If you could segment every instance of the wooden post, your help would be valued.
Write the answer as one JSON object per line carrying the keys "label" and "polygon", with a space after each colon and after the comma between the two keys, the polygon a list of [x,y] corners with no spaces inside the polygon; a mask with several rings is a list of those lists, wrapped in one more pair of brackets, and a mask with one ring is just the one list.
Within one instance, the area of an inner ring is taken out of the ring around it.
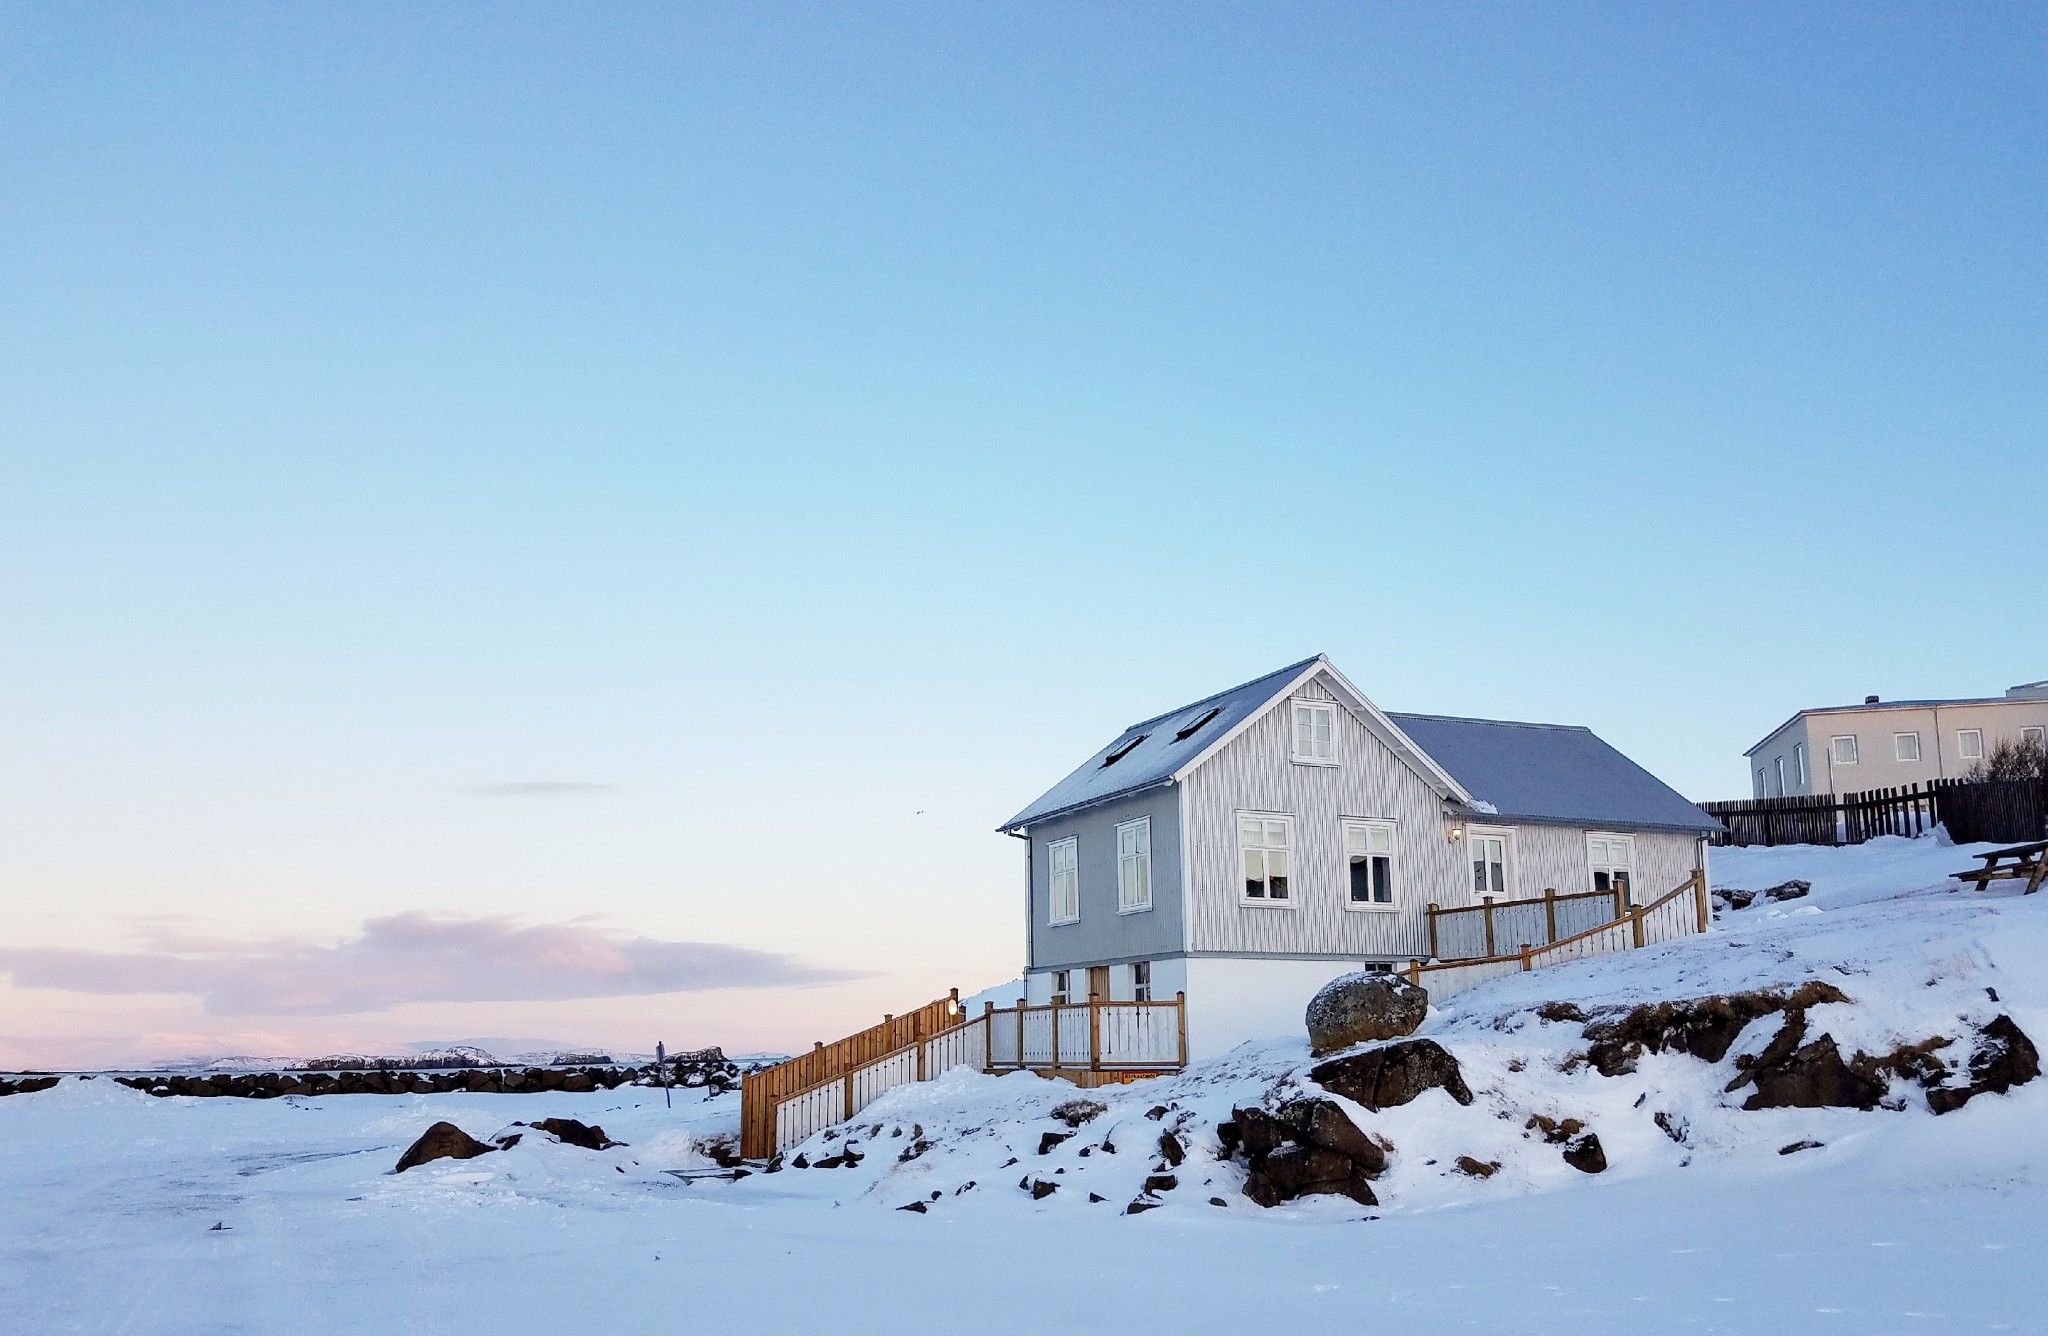
{"label": "wooden post", "polygon": [[985,1073],[993,1069],[993,1061],[992,1037],[994,1004],[992,1000],[985,1000],[984,1027],[984,1062],[981,1068]]}
{"label": "wooden post", "polygon": [[1059,1021],[1061,1008],[1060,1003],[1056,997],[1051,1006],[1051,1042],[1050,1065],[1055,1069],[1059,1069],[1061,1058],[1060,1031]]}
{"label": "wooden post", "polygon": [[1185,993],[1183,989],[1176,994],[1176,1003],[1178,1038],[1178,1065],[1184,1069],[1188,1060],[1187,1033],[1185,1010]]}
{"label": "wooden post", "polygon": [[1100,1000],[1091,992],[1089,1007],[1089,1021],[1090,1071],[1100,1071]]}
{"label": "wooden post", "polygon": [[1419,978],[1421,970],[1421,962],[1412,958],[1407,971],[1410,982],[1419,985]]}
{"label": "wooden post", "polygon": [[1547,887],[1544,892],[1546,916],[1546,945],[1553,944],[1557,939],[1556,914],[1556,891],[1554,887]]}
{"label": "wooden post", "polygon": [[1025,1013],[1028,994],[1026,999],[1020,999],[1016,1009],[1017,1021],[1017,1035],[1016,1062],[1019,1067],[1024,1067]]}
{"label": "wooden post", "polygon": [[1645,945],[1644,910],[1640,905],[1631,912],[1633,943],[1634,947],[1640,949]]}
{"label": "wooden post", "polygon": [[1710,918],[1709,899],[1704,869],[1696,869],[1694,875],[1694,884],[1698,930],[1702,934],[1708,930]]}
{"label": "wooden post", "polygon": [[1613,901],[1613,916],[1617,920],[1623,917],[1626,912],[1626,907],[1624,901],[1624,891],[1617,886],[1612,889]]}
{"label": "wooden post", "polygon": [[923,1018],[921,1014],[913,1018],[912,1039],[916,1046],[916,1081],[921,1082],[926,1081],[926,1046],[923,1040]]}
{"label": "wooden post", "polygon": [[1429,951],[1432,959],[1440,958],[1440,952],[1438,948],[1437,925],[1437,916],[1440,908],[1436,903],[1432,902],[1427,905],[1428,914]]}
{"label": "wooden post", "polygon": [[1484,953],[1489,959],[1495,955],[1495,930],[1493,908],[1494,902],[1492,896],[1484,896],[1483,900],[1484,920]]}
{"label": "wooden post", "polygon": [[1532,969],[1531,958],[1531,949],[1529,943],[1522,943],[1519,948],[1520,962],[1520,967],[1523,972],[1528,972]]}

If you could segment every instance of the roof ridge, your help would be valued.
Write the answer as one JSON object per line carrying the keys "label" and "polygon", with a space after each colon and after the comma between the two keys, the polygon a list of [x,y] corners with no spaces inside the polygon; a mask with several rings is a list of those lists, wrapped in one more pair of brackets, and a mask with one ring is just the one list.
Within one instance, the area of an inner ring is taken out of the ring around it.
{"label": "roof ridge", "polygon": [[1319,654],[1287,666],[1268,672],[1233,686],[1128,725],[1119,736],[1183,713],[1273,678],[1297,674],[1312,664],[1320,661],[1326,656]]}
{"label": "roof ridge", "polygon": [[1437,721],[1494,725],[1495,726],[1566,731],[1592,732],[1589,726],[1510,720],[1491,719],[1476,717],[1433,714],[1408,711],[1387,711],[1388,718],[1397,720],[1405,718]]}

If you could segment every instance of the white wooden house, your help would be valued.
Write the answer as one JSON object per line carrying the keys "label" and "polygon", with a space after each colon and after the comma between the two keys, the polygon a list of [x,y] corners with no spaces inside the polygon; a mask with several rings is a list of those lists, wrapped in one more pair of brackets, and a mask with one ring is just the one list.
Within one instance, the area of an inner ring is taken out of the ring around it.
{"label": "white wooden house", "polygon": [[[1026,842],[1029,915],[1026,980],[1028,1003],[1170,999],[1184,992],[1188,1051],[1197,1057],[1299,1029],[1307,999],[1334,976],[1363,968],[1408,968],[1413,961],[1497,958],[1591,932],[1692,881],[1704,907],[1707,837],[1719,823],[1584,728],[1383,712],[1320,656],[1132,725],[1000,828]],[[1689,898],[1672,920],[1689,932],[1695,910]]]}

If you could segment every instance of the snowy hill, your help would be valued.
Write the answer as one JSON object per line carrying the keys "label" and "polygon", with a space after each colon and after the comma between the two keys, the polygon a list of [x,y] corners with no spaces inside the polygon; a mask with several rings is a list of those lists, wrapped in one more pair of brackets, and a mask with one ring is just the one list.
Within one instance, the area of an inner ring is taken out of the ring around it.
{"label": "snowy hill", "polygon": [[[2018,1257],[2048,1226],[2048,1080],[1933,1113],[1926,1085],[1965,1086],[1982,1029],[2004,1015],[2037,1040],[2048,1039],[2048,895],[1961,891],[1947,878],[1972,852],[1926,839],[1851,847],[1716,851],[1714,885],[1758,889],[1799,877],[1809,894],[1725,913],[1708,935],[1496,981],[1433,1009],[1422,1032],[1456,1056],[1472,1103],[1432,1090],[1397,1108],[1349,1111],[1389,1151],[1370,1206],[1328,1195],[1261,1209],[1241,1195],[1246,1165],[1217,1134],[1236,1110],[1306,1089],[1306,1039],[1278,1036],[1166,1079],[1088,1093],[1105,1107],[1075,1127],[1052,1112],[1078,1092],[1024,1073],[997,1078],[964,1071],[890,1093],[849,1129],[816,1136],[775,1172],[716,1179],[706,1146],[736,1130],[739,1099],[681,1096],[669,1111],[655,1092],[160,1101],[98,1080],[0,1099],[0,1198],[18,1226],[0,1234],[0,1330],[257,1330],[280,1307],[304,1330],[470,1330],[486,1306],[493,1329],[549,1331],[598,1310],[619,1321],[667,1321],[673,1313],[747,1329],[937,1330],[1024,1331],[1137,1322],[1196,1332],[1258,1325],[1469,1325],[1508,1331],[2040,1329],[2043,1287]],[[1744,1108],[1759,1092],[1745,1071],[1788,1026],[1782,1008],[1742,1024],[1718,1056],[1627,1045],[1626,1017],[1643,1005],[1815,984],[1797,1040],[1831,1037],[1845,1064],[1868,1072],[1875,1108]],[[530,1135],[505,1152],[390,1174],[398,1155],[429,1123],[446,1118],[479,1137],[551,1114],[597,1123],[627,1146],[597,1153]],[[1543,1120],[1596,1134],[1607,1166],[1597,1175],[1568,1164]],[[129,1279],[116,1293],[78,1283],[119,1268]]]}

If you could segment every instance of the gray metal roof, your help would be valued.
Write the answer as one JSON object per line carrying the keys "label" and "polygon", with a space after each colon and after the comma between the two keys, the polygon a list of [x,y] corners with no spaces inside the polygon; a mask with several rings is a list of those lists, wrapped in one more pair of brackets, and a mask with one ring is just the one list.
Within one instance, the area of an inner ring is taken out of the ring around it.
{"label": "gray metal roof", "polygon": [[1535,724],[1394,713],[1387,717],[1478,799],[1498,810],[1502,817],[1596,827],[1646,827],[1710,832],[1721,829],[1720,823],[1584,727]]}
{"label": "gray metal roof", "polygon": [[[1313,657],[1130,726],[1076,770],[999,827],[1008,832],[1050,816],[1163,784],[1208,746],[1288,689],[1305,670],[1320,661]],[[1216,713],[1183,739],[1177,734],[1202,720],[1212,709]],[[1115,761],[1105,764],[1107,758],[1122,751]]]}

